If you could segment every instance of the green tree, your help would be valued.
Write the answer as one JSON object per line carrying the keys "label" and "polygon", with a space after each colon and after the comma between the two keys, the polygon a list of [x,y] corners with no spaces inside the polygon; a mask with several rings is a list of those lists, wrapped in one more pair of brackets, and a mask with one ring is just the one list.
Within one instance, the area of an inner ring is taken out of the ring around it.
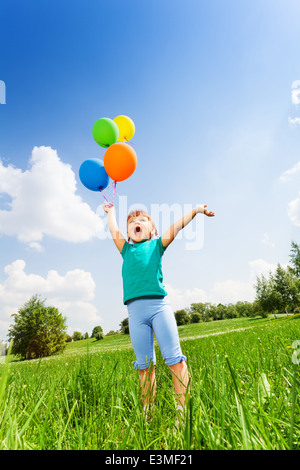
{"label": "green tree", "polygon": [[121,322],[119,326],[120,326],[120,333],[125,334],[129,334],[129,321],[128,317],[121,321]]}
{"label": "green tree", "polygon": [[104,336],[103,331],[99,331],[94,335],[96,336],[94,336],[97,341],[104,339]]}
{"label": "green tree", "polygon": [[220,313],[220,309],[218,312],[218,307],[215,305],[210,305],[209,308],[209,318],[214,321],[220,319],[219,317]]}
{"label": "green tree", "polygon": [[259,305],[261,314],[266,315],[271,312],[280,308],[280,294],[276,291],[275,287],[274,278],[270,271],[268,280],[263,274],[261,277],[257,276],[256,285],[255,284],[256,294],[256,299]]}
{"label": "green tree", "polygon": [[274,274],[273,275],[270,271],[268,280],[263,274],[261,278],[257,277],[256,292],[256,297],[263,312],[269,313],[272,312],[292,311],[300,305],[300,280],[296,275],[294,270],[290,268],[284,269],[279,263]]}
{"label": "green tree", "polygon": [[113,330],[110,330],[106,335],[106,336],[110,336],[118,334],[119,333]]}
{"label": "green tree", "polygon": [[[98,339],[102,339],[103,337],[103,330],[101,326],[97,326],[93,329],[91,337],[94,338]],[[101,336],[102,334],[102,338],[100,338]]]}
{"label": "green tree", "polygon": [[193,313],[199,313],[201,316],[202,321],[208,321],[209,317],[208,312],[209,312],[210,304],[208,303],[192,303],[190,307],[190,315],[191,317]]}
{"label": "green tree", "polygon": [[226,318],[227,316],[228,307],[225,305],[221,303],[219,303],[216,308],[216,320],[221,320]]}
{"label": "green tree", "polygon": [[300,302],[300,279],[295,275],[293,270],[289,269],[285,270],[279,263],[274,276],[274,285],[276,292],[279,294],[280,298],[279,306],[280,304],[280,310],[284,310],[286,312],[292,311],[299,306]]}
{"label": "green tree", "polygon": [[190,315],[190,323],[200,323],[202,321],[202,317],[201,313],[197,312],[191,312]]}
{"label": "green tree", "polygon": [[84,339],[84,338],[81,332],[77,331],[75,331],[74,330],[73,335],[72,337],[73,341],[78,341]]}
{"label": "green tree", "polygon": [[300,279],[300,248],[293,240],[292,242],[290,258],[291,262],[293,266],[293,271],[296,276],[296,277]]}
{"label": "green tree", "polygon": [[13,315],[15,323],[9,330],[9,338],[13,340],[12,353],[20,356],[26,359],[36,358],[49,356],[62,351],[65,347],[66,333],[66,319],[59,313],[58,309],[52,306],[46,307],[45,304],[46,299],[42,301],[35,295],[19,309],[18,313]]}
{"label": "green tree", "polygon": [[190,320],[187,311],[183,309],[179,310],[178,310],[174,313],[177,325],[179,326],[181,325],[188,324]]}
{"label": "green tree", "polygon": [[238,318],[245,317],[250,317],[254,315],[254,312],[253,303],[246,301],[238,301],[235,305],[236,313],[237,311],[237,316]]}
{"label": "green tree", "polygon": [[224,314],[224,318],[230,319],[239,317],[238,316],[238,312],[235,305],[233,304],[228,304],[226,307]]}
{"label": "green tree", "polygon": [[207,309],[207,303],[192,303],[190,307],[190,312],[197,312],[203,315]]}

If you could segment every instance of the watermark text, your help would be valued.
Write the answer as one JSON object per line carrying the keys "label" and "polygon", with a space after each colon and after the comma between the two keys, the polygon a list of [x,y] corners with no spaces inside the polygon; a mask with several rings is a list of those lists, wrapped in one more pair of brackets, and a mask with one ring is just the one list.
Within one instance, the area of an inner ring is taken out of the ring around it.
{"label": "watermark text", "polygon": [[[171,225],[195,208],[195,205],[189,204],[175,204],[169,205],[165,203],[159,204],[151,204],[150,210],[143,204],[135,203],[128,207],[127,196],[119,196],[118,203],[118,207],[116,207],[116,218],[120,232],[126,237],[127,233],[127,215],[132,210],[139,209],[145,211],[149,214],[155,225],[158,232],[159,236],[169,229]],[[188,251],[198,250],[202,249],[204,242],[204,218],[203,214],[197,214],[194,218],[183,230],[180,230],[176,238],[185,240],[185,249]],[[112,238],[108,227],[107,216],[102,205],[99,205],[96,212],[100,219],[97,231],[97,237],[100,239],[105,239]]]}

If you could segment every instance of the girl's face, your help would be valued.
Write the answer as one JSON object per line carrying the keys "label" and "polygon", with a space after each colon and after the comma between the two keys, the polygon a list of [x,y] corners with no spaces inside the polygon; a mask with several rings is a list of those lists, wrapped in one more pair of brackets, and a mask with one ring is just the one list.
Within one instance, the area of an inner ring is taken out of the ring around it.
{"label": "girl's face", "polygon": [[135,243],[139,242],[143,240],[150,239],[152,234],[153,229],[151,221],[145,216],[141,215],[140,216],[132,217],[128,220],[127,227],[127,234],[130,239]]}

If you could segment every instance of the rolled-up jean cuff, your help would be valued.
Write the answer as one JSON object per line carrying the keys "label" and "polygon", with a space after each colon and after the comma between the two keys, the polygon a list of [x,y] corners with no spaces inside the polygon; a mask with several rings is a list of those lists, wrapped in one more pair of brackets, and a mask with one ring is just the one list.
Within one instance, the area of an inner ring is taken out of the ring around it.
{"label": "rolled-up jean cuff", "polygon": [[147,369],[151,365],[155,366],[157,364],[155,363],[154,363],[151,359],[149,363],[145,363],[142,365],[140,365],[139,366],[138,361],[133,361],[135,371],[136,370],[143,370]]}
{"label": "rolled-up jean cuff", "polygon": [[174,358],[166,358],[164,359],[167,365],[171,366],[182,362],[187,360],[187,357],[185,355],[181,355]]}

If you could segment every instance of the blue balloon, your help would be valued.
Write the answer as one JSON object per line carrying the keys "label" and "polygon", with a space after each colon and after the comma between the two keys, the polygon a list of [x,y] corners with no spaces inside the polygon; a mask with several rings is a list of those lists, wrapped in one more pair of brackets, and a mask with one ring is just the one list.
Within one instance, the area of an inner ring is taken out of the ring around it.
{"label": "blue balloon", "polygon": [[103,161],[95,158],[84,161],[81,165],[79,171],[79,176],[82,183],[85,187],[93,191],[97,191],[105,189],[109,183],[109,177],[105,170]]}

